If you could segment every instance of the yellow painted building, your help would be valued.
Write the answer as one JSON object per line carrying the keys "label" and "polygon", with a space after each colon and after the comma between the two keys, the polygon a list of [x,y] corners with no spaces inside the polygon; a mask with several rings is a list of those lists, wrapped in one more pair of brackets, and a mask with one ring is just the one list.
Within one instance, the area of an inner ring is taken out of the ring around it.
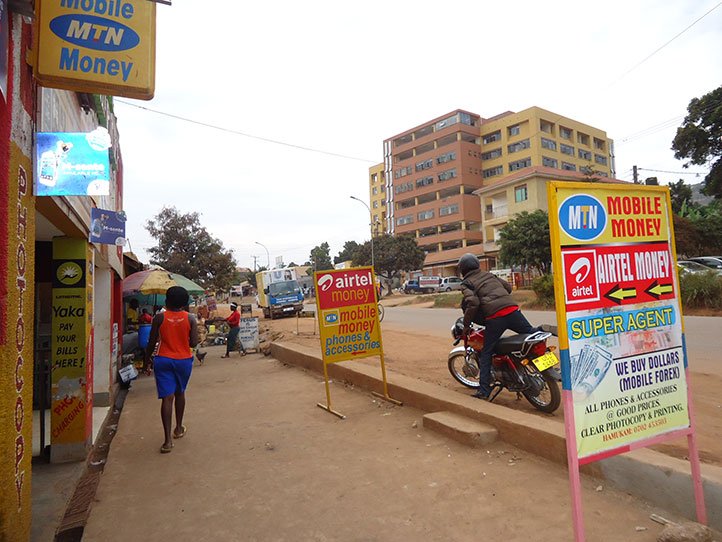
{"label": "yellow painted building", "polygon": [[387,216],[386,209],[386,183],[384,171],[384,164],[381,163],[369,168],[369,206],[371,211],[370,222],[374,237],[378,236],[386,232],[386,220]]}

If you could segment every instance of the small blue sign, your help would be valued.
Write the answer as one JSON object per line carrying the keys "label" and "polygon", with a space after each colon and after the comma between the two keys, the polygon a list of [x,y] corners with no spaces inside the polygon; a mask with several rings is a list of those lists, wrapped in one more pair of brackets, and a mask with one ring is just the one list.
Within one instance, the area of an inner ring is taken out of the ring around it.
{"label": "small blue sign", "polygon": [[124,246],[126,242],[125,236],[126,232],[126,216],[124,211],[117,212],[95,208],[91,208],[91,224],[89,238],[89,242],[100,244],[108,244],[118,246]]}
{"label": "small blue sign", "polygon": [[605,230],[607,222],[607,215],[606,210],[599,200],[592,196],[585,194],[577,194],[567,198],[561,205],[559,209],[559,221],[562,228],[571,238],[583,241],[589,241],[595,239]]}
{"label": "small blue sign", "polygon": [[36,133],[36,163],[35,196],[72,195],[82,196],[110,195],[110,174],[109,157],[110,137],[103,127],[89,133]]}
{"label": "small blue sign", "polygon": [[330,313],[326,313],[324,317],[324,320],[326,324],[336,324],[339,320],[339,316],[337,312],[332,312]]}
{"label": "small blue sign", "polygon": [[56,17],[50,21],[49,27],[57,37],[74,45],[96,50],[114,52],[127,50],[136,47],[140,42],[140,37],[132,28],[111,19],[91,15],[77,14],[69,14]]}

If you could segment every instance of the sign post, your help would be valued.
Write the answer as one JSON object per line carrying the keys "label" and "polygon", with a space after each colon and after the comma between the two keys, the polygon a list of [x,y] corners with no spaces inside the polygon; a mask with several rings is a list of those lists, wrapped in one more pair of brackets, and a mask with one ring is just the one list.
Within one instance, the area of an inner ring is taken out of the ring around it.
{"label": "sign post", "polygon": [[579,469],[581,465],[682,436],[687,436],[698,521],[707,523],[688,380],[688,368],[678,281],[670,200],[668,187],[609,184],[550,182],[547,188],[561,362],[565,426],[575,540],[584,541],[584,530]]}
{"label": "sign post", "polygon": [[381,365],[383,385],[383,394],[374,394],[397,405],[402,403],[389,397],[377,305],[377,294],[371,266],[336,270],[315,271],[314,278],[324,374],[327,401],[325,405],[318,402],[318,406],[343,419],[344,415],[332,410],[327,365],[333,363],[347,360],[379,355]]}

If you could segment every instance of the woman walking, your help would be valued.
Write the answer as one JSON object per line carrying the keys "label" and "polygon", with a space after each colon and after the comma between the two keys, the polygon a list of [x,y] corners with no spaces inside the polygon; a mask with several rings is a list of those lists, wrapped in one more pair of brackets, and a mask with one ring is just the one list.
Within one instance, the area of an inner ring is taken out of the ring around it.
{"label": "woman walking", "polygon": [[[188,306],[189,298],[188,292],[183,287],[175,286],[168,289],[166,293],[166,310],[156,314],[153,320],[149,339],[144,358],[144,369],[147,374],[153,367],[158,396],[161,401],[161,416],[164,432],[164,442],[160,449],[161,454],[172,452],[173,440],[181,438],[186,435],[186,428],[183,424],[185,405],[185,391],[192,371],[193,359],[191,349],[198,344],[198,326],[194,315],[188,313],[184,308]],[[172,414],[175,405],[176,424],[172,431]],[[157,355],[152,356],[157,343]]]}

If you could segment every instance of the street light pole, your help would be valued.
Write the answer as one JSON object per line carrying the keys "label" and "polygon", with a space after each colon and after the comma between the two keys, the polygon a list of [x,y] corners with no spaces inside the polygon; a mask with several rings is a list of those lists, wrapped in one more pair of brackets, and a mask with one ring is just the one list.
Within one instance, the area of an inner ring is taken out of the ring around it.
{"label": "street light pole", "polygon": [[371,240],[371,253],[372,267],[375,273],[374,247],[374,241],[373,220],[371,214],[371,210],[366,202],[354,196],[350,196],[350,198],[357,201],[362,203],[367,209],[369,213],[370,226]]}
{"label": "street light pole", "polygon": [[254,242],[254,243],[259,245],[264,248],[267,254],[267,269],[270,270],[270,255],[267,247],[261,243],[257,241]]}

